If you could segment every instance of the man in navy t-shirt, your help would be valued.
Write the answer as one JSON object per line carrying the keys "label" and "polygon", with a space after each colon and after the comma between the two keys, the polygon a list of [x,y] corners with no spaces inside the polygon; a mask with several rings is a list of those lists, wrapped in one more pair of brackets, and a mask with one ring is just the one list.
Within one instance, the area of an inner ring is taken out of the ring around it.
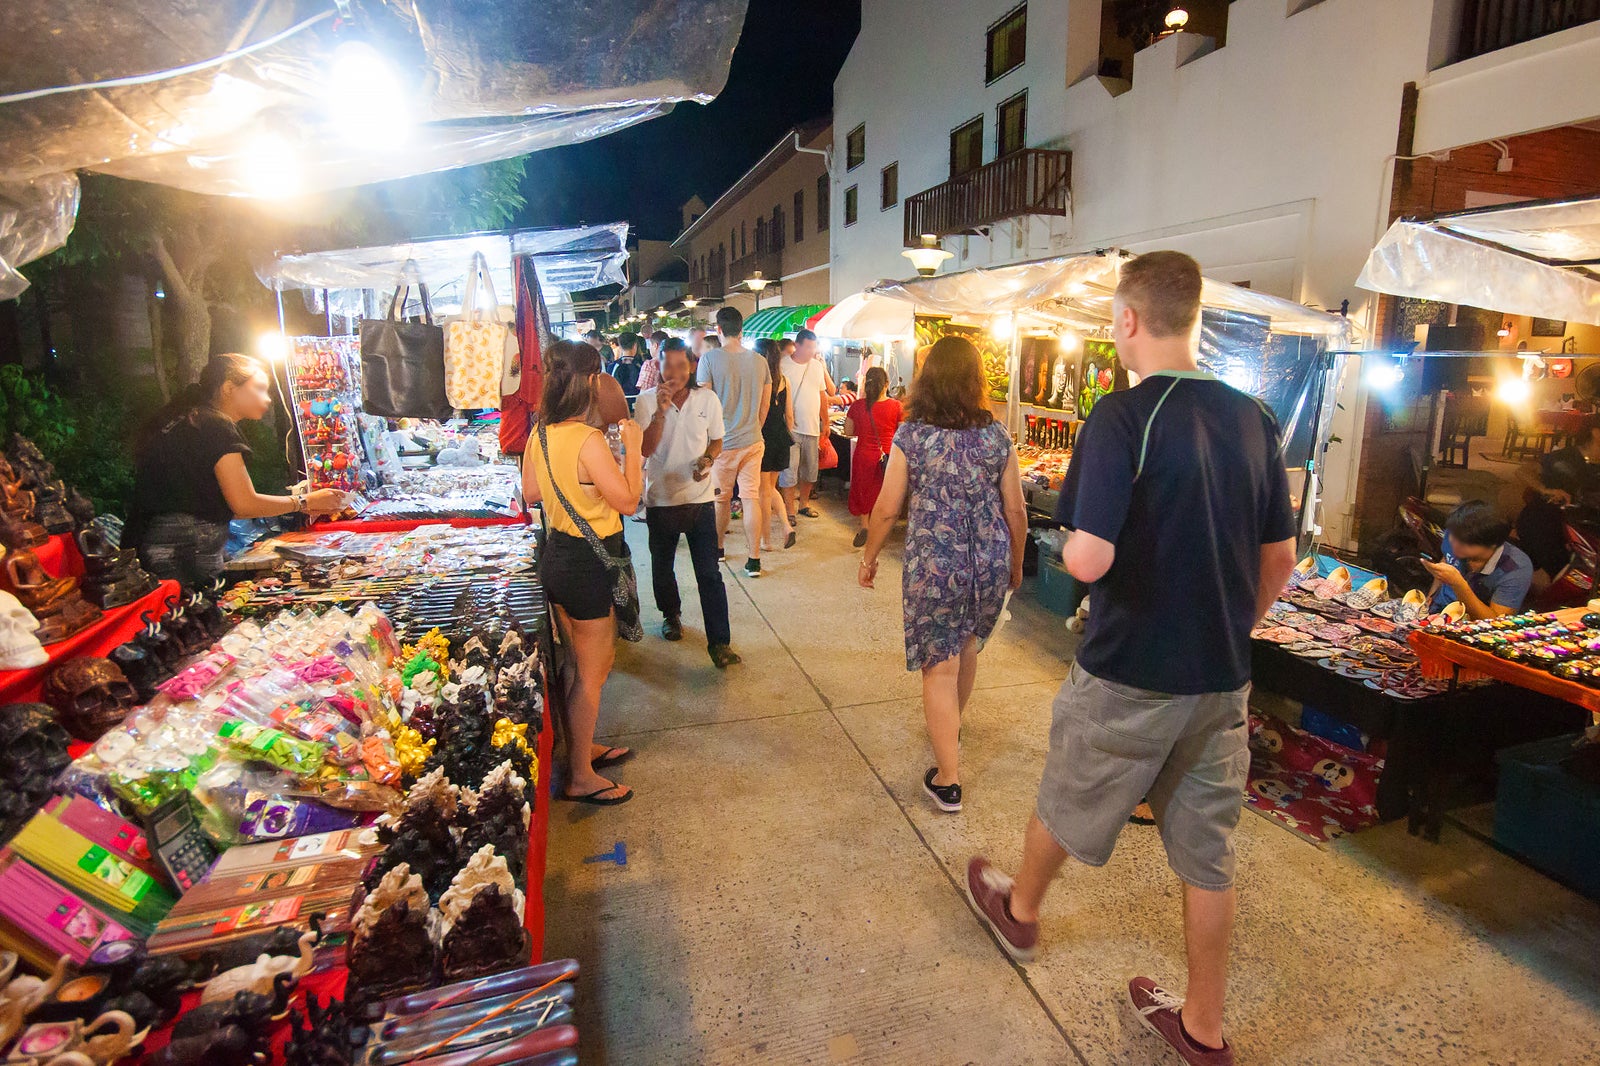
{"label": "man in navy t-shirt", "polygon": [[1295,529],[1277,422],[1266,406],[1197,368],[1201,276],[1195,260],[1176,252],[1154,252],[1124,264],[1113,306],[1113,334],[1123,365],[1142,379],[1137,387],[1099,399],[1077,438],[1057,518],[1074,530],[1063,555],[1068,571],[1091,584],[1092,609],[1072,673],[1056,700],[1048,755],[1035,815],[1026,833],[1023,867],[1014,882],[980,857],[969,863],[968,888],[974,903],[1005,949],[1017,959],[1030,959],[1037,944],[1039,907],[1050,881],[1068,857],[1103,866],[1134,807],[1148,796],[1172,867],[1185,885],[1185,933],[1190,951],[1186,1003],[1143,976],[1130,982],[1129,995],[1140,1019],[1192,1064],[1231,1066],[1234,1057],[1221,1032],[1228,946],[1236,905],[1232,835],[1239,818],[1249,762],[1246,715],[1250,670],[1250,632],[1281,591],[1295,562]]}

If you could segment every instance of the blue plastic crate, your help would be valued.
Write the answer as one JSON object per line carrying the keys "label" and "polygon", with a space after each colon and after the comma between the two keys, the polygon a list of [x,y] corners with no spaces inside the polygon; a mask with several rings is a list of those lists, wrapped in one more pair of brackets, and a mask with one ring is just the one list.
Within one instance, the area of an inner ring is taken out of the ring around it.
{"label": "blue plastic crate", "polygon": [[1571,754],[1576,735],[1568,735],[1508,748],[1497,754],[1500,769],[1494,824],[1494,838],[1498,845],[1589,898],[1600,900],[1600,785],[1573,775],[1559,763]]}
{"label": "blue plastic crate", "polygon": [[1036,594],[1040,604],[1052,612],[1065,617],[1074,615],[1088,588],[1069,573],[1057,560],[1041,559],[1036,582]]}

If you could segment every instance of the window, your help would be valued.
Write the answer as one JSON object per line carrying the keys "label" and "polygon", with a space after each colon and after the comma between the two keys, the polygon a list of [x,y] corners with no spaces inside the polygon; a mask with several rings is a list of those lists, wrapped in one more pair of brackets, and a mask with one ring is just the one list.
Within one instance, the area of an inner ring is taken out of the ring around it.
{"label": "window", "polygon": [[786,241],[786,222],[781,206],[774,206],[770,226],[770,246],[772,251],[780,251],[784,248]]}
{"label": "window", "polygon": [[1025,90],[999,104],[997,119],[997,158],[1005,156],[1026,147],[1026,129],[1027,95]]}
{"label": "window", "polygon": [[858,215],[858,186],[851,186],[845,190],[844,209],[844,225],[849,226],[856,223]]}
{"label": "window", "polygon": [[739,229],[739,241],[740,253],[739,258],[745,258],[748,254],[748,246],[746,241],[747,233],[746,223],[741,221]]}
{"label": "window", "polygon": [[896,162],[884,168],[881,173],[880,210],[887,210],[895,206],[898,202],[898,163]]}
{"label": "window", "polygon": [[757,255],[764,253],[767,249],[767,224],[765,218],[757,220],[755,228],[755,244]]}
{"label": "window", "polygon": [[987,33],[986,60],[986,82],[993,82],[1023,64],[1025,60],[1027,11],[1026,4],[1022,4],[991,26]]}
{"label": "window", "polygon": [[830,176],[825,174],[817,179],[816,199],[817,203],[817,228],[818,232],[826,231],[829,227],[831,219],[831,198]]}
{"label": "window", "polygon": [[983,118],[981,115],[952,131],[950,138],[950,178],[960,177],[981,167],[983,163]]}
{"label": "window", "polygon": [[803,190],[794,192],[793,203],[793,239],[795,243],[802,242],[804,235],[804,203]]}
{"label": "window", "polygon": [[852,170],[864,163],[866,155],[865,142],[865,128],[863,124],[858,126],[847,135],[846,149],[847,161],[847,170]]}

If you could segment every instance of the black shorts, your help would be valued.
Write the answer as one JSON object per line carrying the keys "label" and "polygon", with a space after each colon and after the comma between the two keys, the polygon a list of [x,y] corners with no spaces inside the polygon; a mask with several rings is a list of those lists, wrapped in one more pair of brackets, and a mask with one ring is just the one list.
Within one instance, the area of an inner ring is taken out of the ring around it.
{"label": "black shorts", "polygon": [[[564,609],[572,620],[594,620],[608,616],[613,609],[609,573],[590,544],[583,538],[550,529],[547,533],[544,552],[540,567],[541,582],[549,602]],[[605,546],[615,555],[622,550],[623,533],[619,532],[604,539]]]}

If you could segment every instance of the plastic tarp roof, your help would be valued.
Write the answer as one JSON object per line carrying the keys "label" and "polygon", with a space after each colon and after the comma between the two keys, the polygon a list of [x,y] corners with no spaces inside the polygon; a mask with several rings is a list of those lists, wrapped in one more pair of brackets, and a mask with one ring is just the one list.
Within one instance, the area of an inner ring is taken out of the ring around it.
{"label": "plastic tarp roof", "polygon": [[[909,302],[927,313],[988,316],[1026,312],[1060,324],[1092,329],[1111,324],[1111,303],[1122,263],[1133,256],[1129,253],[1111,250],[982,268],[900,282],[883,282],[867,291]],[[1274,332],[1343,337],[1352,327],[1345,317],[1308,308],[1284,299],[1205,278],[1201,302],[1207,308],[1268,319]]]}
{"label": "plastic tarp roof", "polygon": [[360,315],[363,290],[392,291],[402,278],[427,284],[433,309],[442,313],[460,304],[475,252],[485,255],[498,301],[508,305],[513,299],[512,257],[532,255],[546,298],[557,301],[559,295],[614,284],[626,284],[626,222],[561,229],[541,229],[432,238],[390,245],[308,253],[283,254],[257,268],[257,276],[269,288],[279,291],[294,289],[329,289],[336,314]]}
{"label": "plastic tarp roof", "polygon": [[1361,288],[1388,294],[1465,305],[1501,312],[1600,325],[1600,277],[1593,269],[1600,264],[1600,197],[1511,205],[1449,215],[1424,222],[1398,220],[1373,250],[1357,282]]}
{"label": "plastic tarp roof", "polygon": [[[48,231],[50,218],[71,223],[76,203],[75,170],[89,169],[216,195],[260,195],[262,170],[292,172],[304,192],[352,186],[497,160],[598,137],[660,115],[680,101],[709,102],[722,89],[745,16],[746,0],[611,0],[571,3],[552,0],[62,0],[7,0],[0,43],[0,98],[0,148],[0,285],[9,270],[60,245],[34,236],[15,244],[19,226]],[[373,142],[330,90],[334,50],[356,38],[390,59],[408,89],[396,104],[412,121],[406,136]],[[81,91],[40,92],[90,82],[124,80],[185,67],[179,76]],[[14,203],[28,203],[26,217],[9,212]]]}

